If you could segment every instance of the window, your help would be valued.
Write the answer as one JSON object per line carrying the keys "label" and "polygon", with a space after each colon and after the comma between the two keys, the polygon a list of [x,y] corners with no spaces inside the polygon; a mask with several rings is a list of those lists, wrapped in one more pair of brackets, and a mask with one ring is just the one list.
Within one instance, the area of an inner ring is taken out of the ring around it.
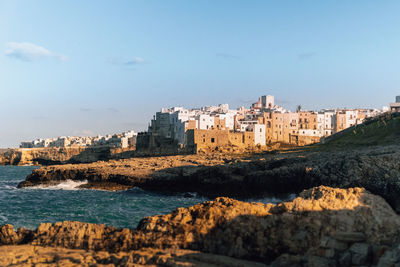
{"label": "window", "polygon": [[215,142],[215,138],[211,138],[211,143],[214,143]]}

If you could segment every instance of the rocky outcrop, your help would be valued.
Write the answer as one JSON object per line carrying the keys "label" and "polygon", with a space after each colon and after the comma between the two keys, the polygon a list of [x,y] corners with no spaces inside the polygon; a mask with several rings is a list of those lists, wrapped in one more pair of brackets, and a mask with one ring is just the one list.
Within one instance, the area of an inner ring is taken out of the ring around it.
{"label": "rocky outcrop", "polygon": [[4,153],[4,158],[8,160],[4,164],[11,165],[41,165],[60,164],[83,152],[86,149],[83,147],[77,147],[75,148],[37,148],[11,149]]}
{"label": "rocky outcrop", "polygon": [[124,149],[120,148],[111,148],[107,146],[95,146],[93,147],[72,147],[58,148],[54,147],[38,148],[31,148],[11,149],[4,151],[0,151],[0,165],[51,165],[71,163],[89,163],[104,160],[108,160],[114,157],[119,157],[121,153],[125,153],[129,152],[131,148]]}
{"label": "rocky outcrop", "polygon": [[325,238],[335,238],[347,245],[352,242],[361,242],[378,245],[393,244],[398,238],[400,221],[398,216],[382,198],[373,195],[360,188],[342,189],[334,189],[326,187],[319,187],[305,191],[297,198],[290,202],[286,202],[276,205],[271,204],[247,203],[225,198],[219,198],[215,201],[201,204],[185,209],[180,209],[169,215],[148,217],[141,222],[138,227],[145,235],[145,244],[161,247],[167,246],[188,248],[240,258],[270,260],[284,253],[301,255],[309,253],[319,255],[319,249]]}
{"label": "rocky outcrop", "polygon": [[66,222],[51,224],[42,224],[34,231],[20,229],[15,233],[9,225],[0,228],[0,244],[26,244],[73,249],[102,250],[114,253],[150,248],[157,249],[186,249],[271,264],[278,266],[289,266],[285,263],[296,264],[319,264],[335,266],[365,265],[392,260],[391,256],[395,251],[400,231],[400,218],[383,199],[361,188],[337,189],[321,186],[304,191],[292,201],[278,204],[267,204],[243,202],[227,198],[219,198],[187,208],[180,208],[170,214],[147,217],[141,221],[136,229],[118,229],[110,226],[73,222]]}
{"label": "rocky outcrop", "polygon": [[196,266],[225,267],[240,267],[247,266],[262,267],[267,265],[260,263],[247,261],[219,255],[202,253],[197,251],[174,249],[168,249],[162,250],[149,248],[127,252],[111,253],[104,251],[93,251],[59,248],[61,247],[41,247],[29,245],[22,245],[20,246],[0,246],[0,266],[55,266],[110,266],[133,266]]}
{"label": "rocky outcrop", "polygon": [[1,155],[0,156],[0,166],[3,165],[9,165],[9,160],[5,157]]}
{"label": "rocky outcrop", "polygon": [[107,162],[97,162],[89,164],[71,164],[45,167],[35,170],[28,176],[26,180],[19,185],[21,187],[38,185],[39,184],[52,184],[67,180],[87,180],[90,184],[83,186],[87,188],[102,188],[106,189],[109,185],[114,189],[118,189],[118,184],[122,190],[133,186],[153,187],[156,191],[159,188],[169,189],[162,185],[169,184],[172,191],[187,190],[187,183],[176,183],[177,176],[183,174],[190,174],[194,171],[198,171],[197,167],[203,167],[223,164],[232,157],[227,156],[223,157],[219,155],[204,156],[190,155],[186,156],[173,156],[161,157],[139,158],[120,160],[111,160]]}
{"label": "rocky outcrop", "polygon": [[396,211],[400,212],[400,201],[398,197],[400,193],[400,163],[398,159],[400,155],[400,146],[387,146],[383,147],[346,151],[331,151],[327,152],[310,150],[304,151],[275,152],[250,156],[195,155],[142,158],[138,158],[87,164],[55,166],[34,170],[20,186],[27,186],[56,183],[65,179],[88,181],[86,188],[119,189],[136,186],[148,190],[163,191],[196,192],[209,197],[223,196],[244,198],[275,194],[297,193],[310,187],[322,185],[344,188],[355,187],[362,187],[385,198]]}
{"label": "rocky outcrop", "polygon": [[9,159],[6,155],[9,150],[10,149],[0,149],[0,165],[9,165]]}

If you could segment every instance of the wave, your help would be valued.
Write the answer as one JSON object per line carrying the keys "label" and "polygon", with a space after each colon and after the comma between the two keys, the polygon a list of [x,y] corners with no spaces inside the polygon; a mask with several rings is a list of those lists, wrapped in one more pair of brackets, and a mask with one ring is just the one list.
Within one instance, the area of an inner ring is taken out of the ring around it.
{"label": "wave", "polygon": [[8,221],[8,218],[5,216],[0,214],[0,224],[2,225]]}
{"label": "wave", "polygon": [[1,186],[0,184],[0,189],[11,190],[17,189],[17,186],[16,185],[12,185],[2,184]]}
{"label": "wave", "polygon": [[32,189],[36,189],[55,190],[82,190],[82,188],[79,188],[79,186],[87,183],[87,180],[81,181],[67,180],[58,184],[52,185],[41,185],[30,187]]}

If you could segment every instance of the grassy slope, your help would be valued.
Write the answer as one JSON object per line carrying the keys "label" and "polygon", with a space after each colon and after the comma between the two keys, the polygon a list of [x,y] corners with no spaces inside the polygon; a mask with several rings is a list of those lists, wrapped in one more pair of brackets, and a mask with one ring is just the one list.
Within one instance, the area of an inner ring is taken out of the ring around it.
{"label": "grassy slope", "polygon": [[326,139],[325,143],[315,144],[317,145],[311,146],[316,149],[330,149],[339,148],[343,149],[350,148],[348,149],[370,146],[400,144],[400,113],[390,114],[392,115],[387,114],[378,118],[370,120],[365,123],[345,130]]}

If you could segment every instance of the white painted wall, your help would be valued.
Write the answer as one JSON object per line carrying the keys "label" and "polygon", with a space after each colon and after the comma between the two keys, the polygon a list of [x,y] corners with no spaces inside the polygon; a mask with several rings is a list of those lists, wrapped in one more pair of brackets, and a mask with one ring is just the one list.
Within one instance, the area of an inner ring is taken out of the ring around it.
{"label": "white painted wall", "polygon": [[265,125],[261,124],[256,124],[252,126],[254,127],[253,132],[254,130],[255,145],[260,144],[260,145],[265,146],[266,144],[266,130]]}

